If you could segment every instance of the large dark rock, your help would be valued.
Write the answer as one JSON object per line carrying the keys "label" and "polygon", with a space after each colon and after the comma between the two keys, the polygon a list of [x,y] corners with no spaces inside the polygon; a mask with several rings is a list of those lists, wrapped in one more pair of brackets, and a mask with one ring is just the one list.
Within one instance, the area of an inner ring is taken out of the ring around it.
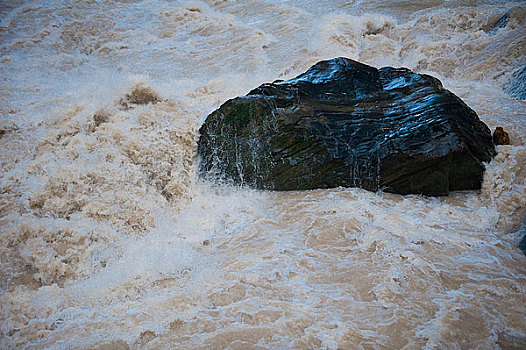
{"label": "large dark rock", "polygon": [[483,162],[489,162],[495,153],[490,130],[464,102],[443,87],[439,80],[427,75],[417,74],[407,69],[387,67],[377,69],[346,58],[337,58],[332,60],[319,62],[304,73],[293,79],[264,84],[250,92],[247,96],[231,99],[209,115],[201,128],[198,152],[201,158],[200,169],[201,173],[261,189],[282,190],[302,190],[343,186],[385,191],[404,194],[447,195],[452,190],[480,189],[484,170]]}

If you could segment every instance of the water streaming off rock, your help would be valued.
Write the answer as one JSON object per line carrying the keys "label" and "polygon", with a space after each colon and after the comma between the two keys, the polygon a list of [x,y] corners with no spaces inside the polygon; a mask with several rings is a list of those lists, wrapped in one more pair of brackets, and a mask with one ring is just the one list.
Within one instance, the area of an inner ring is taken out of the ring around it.
{"label": "water streaming off rock", "polygon": [[[526,345],[526,257],[516,248],[525,231],[526,203],[526,106],[519,93],[509,92],[524,85],[517,80],[526,63],[526,25],[519,8],[510,12],[506,24],[498,19],[521,2],[456,1],[299,1],[211,1],[155,2],[148,1],[2,2],[0,11],[0,348],[261,349],[416,349],[523,349]],[[511,145],[497,146],[498,156],[488,165],[481,192],[459,192],[440,198],[373,193],[358,189],[339,189],[298,192],[264,192],[207,183],[198,179],[196,157],[198,130],[207,114],[231,97],[243,95],[261,83],[296,76],[317,61],[342,55],[374,66],[402,66],[439,77],[445,87],[461,97],[492,130],[499,125],[510,133]]]}

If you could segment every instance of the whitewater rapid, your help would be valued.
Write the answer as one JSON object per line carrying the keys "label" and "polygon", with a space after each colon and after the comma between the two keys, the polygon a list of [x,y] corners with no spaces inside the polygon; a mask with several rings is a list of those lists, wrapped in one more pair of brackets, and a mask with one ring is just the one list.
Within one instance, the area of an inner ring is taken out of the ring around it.
{"label": "whitewater rapid", "polygon": [[[506,25],[493,32],[487,28],[516,5],[526,8],[523,1],[358,1],[64,1],[52,0],[43,2],[1,1],[0,11],[0,348],[42,349],[224,349],[523,349],[526,345],[526,256],[516,247],[526,232],[526,102],[513,97],[509,90],[515,74],[526,64],[526,19],[513,14]],[[197,132],[208,114],[229,98],[245,94],[262,83],[294,77],[318,61],[343,56],[376,66],[401,66],[438,77],[446,87],[464,100],[492,130],[499,125],[510,133],[511,145],[497,146],[498,155],[487,167],[481,192],[453,192],[449,197],[431,198],[343,188],[298,192],[266,192],[205,182],[197,176]]]}

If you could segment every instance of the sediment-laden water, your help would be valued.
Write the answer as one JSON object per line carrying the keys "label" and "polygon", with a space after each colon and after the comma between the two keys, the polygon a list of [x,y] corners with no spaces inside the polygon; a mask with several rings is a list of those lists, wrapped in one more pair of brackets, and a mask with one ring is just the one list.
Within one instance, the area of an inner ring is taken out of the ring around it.
{"label": "sediment-laden water", "polygon": [[[523,10],[515,8],[503,26],[491,29],[500,17],[516,6],[526,7],[522,1],[207,1],[0,1],[0,348],[42,349],[438,349],[523,349],[526,345],[526,258],[516,246],[526,231],[526,103],[513,92],[523,84],[514,77],[526,64],[526,21]],[[492,130],[499,125],[510,133],[511,145],[497,146],[498,156],[488,165],[481,192],[459,192],[439,199],[342,188],[299,192],[264,192],[204,182],[197,175],[196,151],[199,128],[208,114],[229,98],[244,94],[261,83],[294,77],[319,60],[345,56],[375,66],[402,66],[440,78],[446,88],[460,96]]]}

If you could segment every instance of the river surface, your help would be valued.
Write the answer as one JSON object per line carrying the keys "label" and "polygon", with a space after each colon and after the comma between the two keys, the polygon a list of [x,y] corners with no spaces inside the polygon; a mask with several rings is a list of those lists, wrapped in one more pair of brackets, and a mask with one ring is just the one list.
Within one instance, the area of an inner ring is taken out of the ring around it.
{"label": "river surface", "polygon": [[[509,90],[522,84],[513,77],[526,63],[526,22],[524,10],[514,9],[502,28],[490,29],[502,15],[518,5],[526,9],[525,1],[317,1],[309,0],[211,1],[0,1],[0,349],[526,349],[526,256],[516,247],[526,231],[526,104]],[[318,61],[343,56],[375,66],[401,66],[438,77],[446,87],[464,100],[493,131],[499,125],[510,133],[511,145],[497,146],[498,155],[486,168],[482,191],[456,192],[447,197],[404,196],[347,188],[298,192],[267,192],[203,182],[197,175],[197,133],[207,115],[229,98],[242,95],[264,82],[295,77]],[[157,103],[136,104],[144,96]]]}

